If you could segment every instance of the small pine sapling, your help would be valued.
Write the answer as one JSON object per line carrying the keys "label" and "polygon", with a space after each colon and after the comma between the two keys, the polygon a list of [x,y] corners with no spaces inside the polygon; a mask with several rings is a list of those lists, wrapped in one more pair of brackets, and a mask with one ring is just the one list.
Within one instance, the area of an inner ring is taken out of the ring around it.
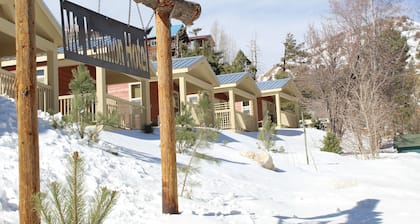
{"label": "small pine sapling", "polygon": [[258,137],[259,143],[257,143],[258,147],[263,149],[266,151],[270,151],[275,145],[275,136],[276,132],[275,128],[276,128],[275,124],[272,123],[271,117],[267,114],[264,119],[262,127],[258,134]]}
{"label": "small pine sapling", "polygon": [[43,221],[48,224],[78,224],[82,223],[97,224],[102,224],[116,202],[117,198],[117,192],[109,190],[105,187],[98,189],[94,197],[91,201],[93,202],[89,209],[87,206],[87,201],[85,194],[84,179],[84,161],[79,157],[77,152],[74,152],[72,157],[69,157],[68,162],[68,169],[66,178],[67,182],[66,186],[56,182],[52,182],[49,186],[49,193],[39,193],[34,196],[35,209]]}
{"label": "small pine sapling", "polygon": [[[190,176],[199,172],[199,168],[193,165],[200,160],[198,159],[203,159],[210,162],[218,162],[214,158],[198,152],[199,149],[210,148],[212,144],[214,144],[218,138],[219,134],[215,129],[209,127],[212,119],[213,107],[211,102],[207,93],[202,93],[204,94],[200,94],[200,98],[196,106],[198,117],[200,127],[190,129],[194,132],[195,139],[193,145],[188,148],[191,153],[190,159],[187,165],[178,168],[178,171],[184,174],[183,180],[181,186],[181,196],[183,196],[185,191],[190,199],[192,195],[191,187],[199,185],[199,181],[191,180]],[[192,120],[192,115],[187,113],[189,117],[184,120]],[[188,190],[186,189],[187,185],[191,188]]]}
{"label": "small pine sapling", "polygon": [[342,153],[342,149],[340,146],[340,142],[339,140],[334,133],[330,132],[329,131],[325,137],[324,136],[323,142],[324,146],[321,149],[321,151],[337,153]]}

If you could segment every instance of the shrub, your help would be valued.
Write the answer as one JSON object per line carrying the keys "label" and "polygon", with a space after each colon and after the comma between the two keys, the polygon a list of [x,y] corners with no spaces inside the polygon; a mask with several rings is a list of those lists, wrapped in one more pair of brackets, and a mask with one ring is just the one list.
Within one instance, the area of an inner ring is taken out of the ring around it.
{"label": "shrub", "polygon": [[332,132],[328,132],[326,136],[324,138],[323,142],[324,146],[321,149],[321,151],[337,153],[341,153],[342,152],[342,148],[340,147],[340,143],[337,137]]}
{"label": "shrub", "polygon": [[143,132],[147,134],[149,134],[153,133],[153,128],[152,124],[145,124],[143,128]]}

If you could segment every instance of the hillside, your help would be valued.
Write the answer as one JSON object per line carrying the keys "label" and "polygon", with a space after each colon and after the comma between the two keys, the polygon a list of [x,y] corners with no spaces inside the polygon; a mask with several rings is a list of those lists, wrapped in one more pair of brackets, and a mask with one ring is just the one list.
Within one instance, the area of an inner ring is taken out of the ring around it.
{"label": "hillside", "polygon": [[[202,170],[192,178],[201,184],[193,188],[191,198],[179,198],[180,215],[161,215],[161,197],[159,136],[157,128],[153,134],[145,134],[139,131],[116,130],[102,132],[100,143],[90,144],[65,131],[51,128],[51,117],[44,113],[39,113],[40,144],[41,190],[46,191],[46,185],[52,181],[64,182],[65,176],[65,159],[77,149],[86,162],[86,184],[91,195],[98,186],[105,186],[119,191],[119,198],[115,208],[105,223],[146,224],[168,223],[205,224],[227,223],[231,224],[326,223],[367,223],[372,224],[417,223],[420,218],[420,196],[418,184],[420,180],[420,154],[382,154],[378,160],[365,161],[324,152],[320,152],[321,140],[325,133],[314,129],[307,129],[310,166],[306,164],[303,129],[280,129],[277,135],[276,147],[285,147],[285,153],[272,154],[277,171],[265,170],[254,162],[240,155],[243,150],[257,150],[256,132],[235,133],[223,130],[217,143],[205,152],[218,160],[219,164],[204,162],[197,164]],[[0,209],[0,224],[18,224],[18,182],[17,139],[15,102],[0,95]],[[190,157],[178,154],[178,164],[186,164]],[[117,156],[106,151],[118,152]]]}
{"label": "hillside", "polygon": [[[403,36],[407,38],[407,43],[409,47],[409,57],[407,60],[409,63],[412,59],[416,66],[417,70],[417,74],[420,74],[420,59],[416,58],[416,56],[420,51],[420,22],[417,22],[406,17],[396,19],[395,24],[397,28]],[[276,73],[282,68],[277,64],[272,66],[270,70],[258,76],[258,81],[265,81],[273,79]]]}

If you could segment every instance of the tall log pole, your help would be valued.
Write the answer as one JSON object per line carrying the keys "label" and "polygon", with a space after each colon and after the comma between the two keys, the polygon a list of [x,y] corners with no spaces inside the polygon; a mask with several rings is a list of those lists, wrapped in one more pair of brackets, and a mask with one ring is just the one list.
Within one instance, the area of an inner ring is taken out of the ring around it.
{"label": "tall log pole", "polygon": [[16,45],[16,79],[15,83],[16,91],[16,105],[18,129],[19,165],[19,213],[20,223],[25,224],[37,224],[41,221],[34,210],[33,199],[33,195],[40,190],[39,152],[38,126],[37,113],[37,91],[36,68],[35,25],[35,0],[15,0]]}
{"label": "tall log pole", "polygon": [[162,212],[168,214],[178,214],[177,176],[176,157],[175,134],[175,125],[173,99],[172,61],[171,56],[170,20],[170,11],[166,10],[159,11],[159,7],[155,12],[156,24],[157,58],[158,84],[159,114],[161,123],[160,126],[160,140],[161,156],[162,178]]}

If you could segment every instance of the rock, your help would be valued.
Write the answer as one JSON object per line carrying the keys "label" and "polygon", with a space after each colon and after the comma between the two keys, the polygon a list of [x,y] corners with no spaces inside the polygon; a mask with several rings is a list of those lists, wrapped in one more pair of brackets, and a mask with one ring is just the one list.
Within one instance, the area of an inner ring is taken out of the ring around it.
{"label": "rock", "polygon": [[260,152],[248,151],[245,151],[241,152],[241,155],[251,159],[257,162],[264,168],[271,170],[275,170],[275,165],[274,167],[273,161],[271,155],[267,152],[262,151]]}

